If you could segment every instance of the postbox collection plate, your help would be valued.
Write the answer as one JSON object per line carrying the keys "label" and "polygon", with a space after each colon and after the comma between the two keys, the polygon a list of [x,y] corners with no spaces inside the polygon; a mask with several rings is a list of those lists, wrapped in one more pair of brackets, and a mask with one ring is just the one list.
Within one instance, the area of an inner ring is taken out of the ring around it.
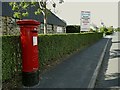
{"label": "postbox collection plate", "polygon": [[37,45],[37,36],[33,36],[33,46]]}

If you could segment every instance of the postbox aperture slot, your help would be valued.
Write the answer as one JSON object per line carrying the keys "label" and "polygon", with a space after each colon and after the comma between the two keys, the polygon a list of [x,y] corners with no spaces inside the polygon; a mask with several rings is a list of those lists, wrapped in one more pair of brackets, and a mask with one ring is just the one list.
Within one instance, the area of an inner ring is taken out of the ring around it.
{"label": "postbox aperture slot", "polygon": [[34,32],[37,33],[38,31],[33,30],[30,32]]}

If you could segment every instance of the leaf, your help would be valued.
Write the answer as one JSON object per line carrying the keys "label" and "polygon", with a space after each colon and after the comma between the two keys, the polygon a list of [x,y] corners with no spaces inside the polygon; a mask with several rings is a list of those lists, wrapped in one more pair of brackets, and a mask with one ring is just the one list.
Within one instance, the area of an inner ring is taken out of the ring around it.
{"label": "leaf", "polygon": [[38,2],[31,2],[31,5],[35,6],[37,3]]}
{"label": "leaf", "polygon": [[24,2],[22,2],[18,5],[22,7],[24,6]]}
{"label": "leaf", "polygon": [[28,16],[28,12],[24,12],[26,13],[22,13],[22,16],[25,16],[23,17]]}
{"label": "leaf", "polygon": [[40,14],[42,12],[41,9],[38,8],[38,13]]}
{"label": "leaf", "polygon": [[21,13],[19,12],[14,12],[14,15],[12,15],[16,18],[21,18]]}
{"label": "leaf", "polygon": [[13,12],[15,10],[17,10],[20,8],[18,6],[14,5],[12,8]]}
{"label": "leaf", "polygon": [[40,8],[38,8],[36,12],[35,10],[35,15],[37,15],[41,13],[42,12]]}
{"label": "leaf", "polygon": [[10,2],[9,5],[12,6],[13,6],[13,2]]}
{"label": "leaf", "polygon": [[17,3],[15,2],[14,1],[12,8],[13,12],[15,10],[19,10],[19,7]]}
{"label": "leaf", "polygon": [[22,8],[24,9],[28,9],[27,8],[29,5],[29,3],[25,2],[24,3],[24,4]]}
{"label": "leaf", "polygon": [[38,12],[37,11],[33,12],[36,14],[34,15],[38,15]]}

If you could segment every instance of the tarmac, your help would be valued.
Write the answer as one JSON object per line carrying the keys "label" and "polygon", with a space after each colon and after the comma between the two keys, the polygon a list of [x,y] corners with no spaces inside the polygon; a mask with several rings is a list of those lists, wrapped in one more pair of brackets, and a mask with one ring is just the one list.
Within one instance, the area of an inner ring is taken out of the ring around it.
{"label": "tarmac", "polygon": [[[57,65],[53,68],[49,70],[40,76],[41,77],[40,82],[37,86],[31,88],[38,88],[38,90],[41,88],[94,88],[97,76],[99,72],[99,69],[102,63],[107,46],[109,43],[110,39],[109,37],[105,37],[103,38],[94,44],[87,48],[72,55],[68,58],[59,64]],[[29,89],[30,90],[30,87]]]}

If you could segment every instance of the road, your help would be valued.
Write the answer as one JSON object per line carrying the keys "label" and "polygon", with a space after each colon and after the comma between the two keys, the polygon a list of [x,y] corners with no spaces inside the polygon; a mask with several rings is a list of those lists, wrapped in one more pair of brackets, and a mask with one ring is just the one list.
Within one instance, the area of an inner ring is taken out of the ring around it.
{"label": "road", "polygon": [[112,35],[107,37],[111,38],[111,39],[108,45],[105,56],[104,55],[104,59],[99,73],[96,84],[95,88],[113,88],[111,89],[116,88],[120,88],[119,85],[120,87],[120,81],[119,83],[120,79],[119,81],[120,77],[120,69],[119,71],[120,67],[119,69],[120,60],[119,62],[120,58],[120,42],[119,40],[120,36],[120,32],[116,32]]}

